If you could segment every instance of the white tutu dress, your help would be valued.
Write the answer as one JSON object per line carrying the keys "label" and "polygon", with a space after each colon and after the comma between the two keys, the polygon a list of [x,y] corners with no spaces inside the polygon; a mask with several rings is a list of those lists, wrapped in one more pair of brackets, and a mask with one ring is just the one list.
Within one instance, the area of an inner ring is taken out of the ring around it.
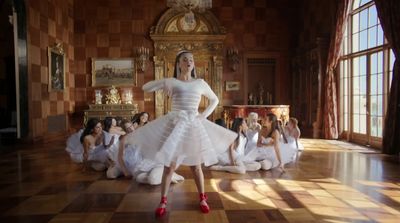
{"label": "white tutu dress", "polygon": [[295,138],[290,136],[286,136],[286,137],[288,141],[288,143],[293,143],[297,149],[298,151],[302,151],[304,150],[304,146],[303,145],[300,141],[295,139]]}
{"label": "white tutu dress", "polygon": [[244,153],[245,155],[249,153],[250,151],[256,147],[257,147],[257,143],[259,131],[255,130],[248,129],[246,133],[246,134],[248,141],[246,147],[244,149]]}
{"label": "white tutu dress", "polygon": [[[198,79],[192,81],[186,82],[173,78],[168,78],[149,82],[143,86],[143,90],[149,92],[158,90],[162,90],[170,96],[172,100],[172,111],[140,128],[132,135],[127,138],[127,143],[133,145],[137,145],[144,157],[156,161],[168,167],[173,161],[178,165],[194,166],[203,163],[207,166],[214,164],[218,162],[217,155],[223,153],[236,138],[237,134],[220,126],[206,119],[212,112],[218,104],[218,98],[204,80]],[[199,116],[198,109],[201,99],[201,95],[206,96],[209,100],[209,105]]]}
{"label": "white tutu dress", "polygon": [[[257,161],[266,160],[266,159],[270,160],[273,166],[271,167],[275,167],[279,165],[279,162],[276,156],[276,155],[273,144],[272,146],[255,147],[245,155],[244,160],[247,161]],[[290,143],[284,143],[281,139],[279,142],[280,153],[281,155],[281,160],[283,164],[289,163],[293,161],[295,157],[297,150],[294,142]],[[266,144],[271,142],[272,138],[268,137],[269,138],[263,138],[262,143],[266,143]]]}
{"label": "white tutu dress", "polygon": [[[123,153],[122,157],[125,166],[132,176],[136,176],[139,172],[148,172],[155,167],[159,166],[163,166],[152,161],[153,160],[144,159],[136,145],[126,144]],[[119,148],[119,139],[116,143],[114,139],[114,144],[107,150],[109,157],[115,164],[114,168],[118,168],[118,172],[121,172],[121,166],[120,162],[118,158]],[[106,137],[106,144],[108,143],[107,138],[111,139],[110,135],[109,137]],[[134,134],[133,132],[129,134]]]}
{"label": "white tutu dress", "polygon": [[[82,163],[83,161],[83,153],[84,149],[82,143],[80,142],[80,138],[83,132],[83,129],[73,134],[67,139],[66,147],[66,151],[70,154],[71,161],[78,163]],[[106,163],[108,158],[108,155],[105,147],[102,143],[98,145],[89,149],[88,154],[88,160],[91,161],[97,161],[102,163]]]}
{"label": "white tutu dress", "polygon": [[[236,149],[233,153],[233,159],[237,162],[239,162],[243,160],[244,154],[244,150],[247,142],[247,138],[245,136],[241,135],[240,134],[239,143]],[[218,161],[219,159],[218,165],[232,165],[230,158],[230,153],[228,149],[227,151],[223,153],[218,156]]]}

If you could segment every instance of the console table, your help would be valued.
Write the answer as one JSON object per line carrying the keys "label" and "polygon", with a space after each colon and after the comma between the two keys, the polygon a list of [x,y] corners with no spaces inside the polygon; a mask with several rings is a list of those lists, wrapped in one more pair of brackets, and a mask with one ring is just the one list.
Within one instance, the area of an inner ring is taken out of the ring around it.
{"label": "console table", "polygon": [[278,119],[280,119],[285,125],[287,121],[288,121],[290,116],[289,115],[290,110],[289,109],[290,105],[233,105],[229,106],[223,106],[223,111],[225,122],[229,127],[234,118],[240,117],[245,118],[247,118],[249,113],[251,112],[255,112],[259,115],[259,119],[265,118],[268,113],[272,113],[276,115]]}
{"label": "console table", "polygon": [[139,112],[137,104],[89,104],[89,109],[84,111],[84,123],[86,124],[89,118],[99,118],[100,120],[104,120],[104,118],[109,116],[114,117],[120,117],[125,118],[129,120],[131,120],[134,115]]}

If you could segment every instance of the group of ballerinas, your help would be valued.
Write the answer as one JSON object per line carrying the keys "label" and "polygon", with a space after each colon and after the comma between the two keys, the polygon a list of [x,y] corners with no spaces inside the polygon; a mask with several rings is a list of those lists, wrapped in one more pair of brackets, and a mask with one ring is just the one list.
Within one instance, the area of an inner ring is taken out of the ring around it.
{"label": "group of ballerinas", "polygon": [[[188,51],[184,50],[177,53],[173,77],[150,81],[141,88],[146,92],[162,91],[166,97],[171,98],[171,111],[165,115],[146,124],[140,124],[136,127],[130,125],[135,123],[122,123],[123,129],[119,129],[113,124],[107,131],[103,131],[100,121],[96,119],[89,120],[84,130],[77,133],[68,140],[67,150],[75,162],[83,163],[85,168],[91,167],[97,170],[107,170],[107,176],[113,178],[119,175],[132,175],[137,181],[152,184],[161,184],[161,198],[158,206],[155,210],[156,217],[164,217],[167,212],[167,199],[170,183],[184,180],[182,176],[176,174],[175,170],[181,165],[190,166],[199,195],[199,207],[201,212],[205,214],[210,212],[204,185],[204,176],[202,170],[202,165],[207,166],[213,165],[210,169],[242,173],[247,171],[277,167],[283,169],[285,164],[291,161],[294,154],[297,150],[295,145],[300,134],[297,125],[289,124],[284,130],[273,113],[268,115],[261,125],[257,123],[258,117],[249,120],[249,127],[243,119],[235,119],[233,124],[232,131],[217,125],[207,119],[219,104],[219,99],[205,80],[197,78],[193,54]],[[201,112],[197,111],[203,95],[208,99],[208,106]]]}
{"label": "group of ballerinas", "polygon": [[[96,118],[89,119],[85,128],[72,135],[68,138],[66,150],[70,155],[71,159],[76,163],[82,164],[83,171],[89,168],[98,171],[106,171],[107,178],[114,179],[122,176],[129,177],[133,177],[137,182],[146,184],[155,185],[161,184],[163,169],[163,165],[149,159],[145,159],[138,148],[133,145],[125,143],[125,139],[136,132],[134,131],[147,124],[149,117],[148,112],[142,112],[133,117],[131,121],[123,119],[118,123],[116,118],[112,117],[106,117],[103,122]],[[181,176],[175,173],[172,175],[172,182],[176,183],[185,179]]]}
{"label": "group of ballerinas", "polygon": [[[233,173],[243,174],[247,171],[268,170],[278,167],[281,171],[285,171],[284,165],[293,161],[298,151],[304,148],[299,142],[300,132],[297,119],[290,118],[285,128],[273,113],[267,114],[266,118],[262,122],[262,126],[258,121],[258,113],[251,112],[246,120],[242,118],[234,118],[231,130],[239,134],[227,151],[218,156],[218,164],[210,167],[211,170],[220,171],[225,171]],[[215,122],[223,126],[226,124],[220,119]]]}

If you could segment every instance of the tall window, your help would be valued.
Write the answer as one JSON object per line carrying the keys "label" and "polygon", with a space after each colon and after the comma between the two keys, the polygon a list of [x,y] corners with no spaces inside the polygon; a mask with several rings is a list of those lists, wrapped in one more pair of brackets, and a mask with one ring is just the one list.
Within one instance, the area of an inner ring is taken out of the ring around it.
{"label": "tall window", "polygon": [[381,142],[385,109],[387,103],[390,84],[392,77],[392,72],[394,60],[394,56],[387,44],[377,14],[375,3],[371,0],[354,0],[352,3],[352,9],[344,36],[342,47],[343,54],[341,58],[340,65],[340,126],[343,133],[348,133],[351,140],[365,144],[371,144],[379,146]]}

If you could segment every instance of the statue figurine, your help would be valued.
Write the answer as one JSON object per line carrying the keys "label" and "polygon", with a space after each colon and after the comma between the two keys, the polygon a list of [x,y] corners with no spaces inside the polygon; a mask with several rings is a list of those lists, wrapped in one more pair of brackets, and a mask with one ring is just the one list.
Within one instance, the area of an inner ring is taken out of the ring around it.
{"label": "statue figurine", "polygon": [[255,102],[254,98],[253,93],[249,93],[248,98],[248,105],[254,105],[255,103]]}
{"label": "statue figurine", "polygon": [[95,104],[102,104],[102,97],[103,97],[101,89],[96,89],[95,92]]}
{"label": "statue figurine", "polygon": [[258,87],[259,91],[259,99],[258,103],[259,105],[263,105],[264,103],[263,96],[264,92],[264,88],[262,84],[260,82]]}
{"label": "statue figurine", "polygon": [[110,90],[109,88],[109,92],[106,95],[106,104],[119,104],[121,103],[121,99],[117,89],[116,90],[115,86],[112,86]]}

